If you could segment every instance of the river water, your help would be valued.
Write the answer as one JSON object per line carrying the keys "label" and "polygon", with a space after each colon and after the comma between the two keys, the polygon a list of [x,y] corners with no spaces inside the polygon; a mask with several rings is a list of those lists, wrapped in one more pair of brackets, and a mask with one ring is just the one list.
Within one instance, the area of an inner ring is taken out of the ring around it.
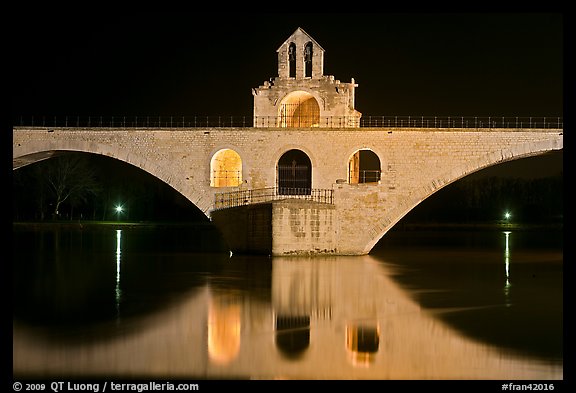
{"label": "river water", "polygon": [[276,257],[231,255],[211,227],[97,227],[76,225],[65,228],[13,226],[13,378],[107,378],[258,379],[497,380],[563,380],[563,249],[562,230],[392,231],[367,256]]}

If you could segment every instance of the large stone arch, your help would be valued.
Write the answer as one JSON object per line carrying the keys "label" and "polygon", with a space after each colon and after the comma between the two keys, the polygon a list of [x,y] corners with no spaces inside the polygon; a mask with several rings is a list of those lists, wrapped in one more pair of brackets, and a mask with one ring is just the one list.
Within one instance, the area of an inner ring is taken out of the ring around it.
{"label": "large stone arch", "polygon": [[13,170],[43,160],[48,159],[57,155],[72,152],[102,155],[114,159],[118,160],[136,167],[146,172],[162,181],[184,196],[194,205],[198,208],[209,218],[208,212],[211,206],[201,191],[193,189],[192,193],[186,191],[185,185],[181,179],[176,178],[160,163],[152,160],[148,160],[145,156],[139,153],[125,149],[119,149],[111,145],[92,142],[88,143],[72,140],[65,143],[56,143],[34,144],[26,149],[19,149],[13,153]]}
{"label": "large stone arch", "polygon": [[367,230],[370,239],[364,248],[363,253],[368,253],[388,231],[414,208],[426,199],[446,186],[455,182],[471,174],[491,166],[502,164],[511,161],[544,154],[558,149],[555,141],[547,140],[541,140],[534,142],[529,142],[495,151],[487,154],[479,159],[468,162],[465,166],[456,167],[447,172],[443,173],[431,180],[426,181],[418,188],[399,201],[395,207],[387,212],[378,222]]}

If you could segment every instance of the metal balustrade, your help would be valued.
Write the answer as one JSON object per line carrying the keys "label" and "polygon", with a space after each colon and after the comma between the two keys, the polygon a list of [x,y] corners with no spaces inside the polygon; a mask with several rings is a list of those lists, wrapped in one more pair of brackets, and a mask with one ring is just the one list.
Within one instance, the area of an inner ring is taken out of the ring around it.
{"label": "metal balustrade", "polygon": [[329,204],[334,204],[332,189],[291,188],[286,187],[272,187],[268,188],[252,189],[219,193],[215,194],[214,210],[234,207],[285,199],[297,199]]}
{"label": "metal balustrade", "polygon": [[13,119],[13,127],[61,127],[90,128],[158,128],[179,129],[202,128],[354,128],[395,128],[482,129],[563,129],[563,117],[521,117],[499,116],[392,116],[388,115],[380,116],[365,115],[360,118],[344,116],[316,117],[313,122],[302,119],[287,123],[283,117],[275,116],[262,116],[258,117],[242,116],[21,116]]}

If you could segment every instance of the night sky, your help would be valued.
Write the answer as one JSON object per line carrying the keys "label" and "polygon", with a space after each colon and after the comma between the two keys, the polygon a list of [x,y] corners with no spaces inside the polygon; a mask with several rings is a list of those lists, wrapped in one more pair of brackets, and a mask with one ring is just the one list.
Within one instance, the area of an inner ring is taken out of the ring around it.
{"label": "night sky", "polygon": [[284,14],[127,13],[113,14],[84,13],[58,16],[29,15],[21,16],[25,29],[12,30],[14,78],[15,84],[13,106],[15,114],[42,115],[247,115],[252,115],[252,88],[277,75],[276,50],[298,27],[304,28],[325,50],[325,73],[345,82],[355,79],[359,86],[356,92],[356,108],[365,115],[546,116],[563,116],[563,15],[559,13],[442,13],[370,14],[348,13]]}
{"label": "night sky", "polygon": [[85,13],[59,15],[23,14],[11,17],[13,22],[27,28],[11,29],[12,109],[14,121],[21,116],[206,116],[251,116],[253,107],[252,89],[277,76],[277,48],[300,26],[325,49],[324,73],[344,82],[356,81],[356,107],[363,115],[436,116],[563,116],[564,17],[562,13],[527,12],[523,13],[328,13],[294,14],[241,13],[233,14],[201,13]]}

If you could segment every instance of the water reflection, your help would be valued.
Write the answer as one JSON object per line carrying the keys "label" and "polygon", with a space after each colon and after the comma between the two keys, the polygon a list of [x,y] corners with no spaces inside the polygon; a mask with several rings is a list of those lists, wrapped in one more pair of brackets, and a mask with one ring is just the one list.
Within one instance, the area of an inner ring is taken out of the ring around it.
{"label": "water reflection", "polygon": [[[525,356],[535,357],[555,362],[562,362],[563,352],[563,327],[562,232],[546,231],[542,232],[516,231],[507,235],[500,232],[481,231],[458,233],[453,232],[439,233],[399,233],[402,243],[414,242],[412,247],[385,247],[377,254],[400,271],[394,275],[394,280],[407,290],[407,294],[425,309],[435,313],[436,317],[470,338],[494,345],[505,351]],[[441,238],[441,244],[428,244],[429,240]],[[450,237],[455,237],[454,245],[446,247]],[[460,241],[461,237],[466,239],[466,244]]]}
{"label": "water reflection", "polygon": [[310,343],[310,315],[277,315],[275,318],[275,324],[276,334],[275,332],[276,345],[279,351],[288,359],[297,359],[301,357],[309,347]]}
{"label": "water reflection", "polygon": [[241,339],[241,310],[242,304],[241,299],[237,294],[227,291],[214,291],[209,299],[208,310],[208,352],[210,360],[216,364],[227,364],[237,357],[240,349]]}
{"label": "water reflection", "polygon": [[510,307],[511,303],[510,302],[510,291],[511,287],[510,278],[510,253],[509,240],[511,232],[509,231],[504,231],[503,233],[505,237],[505,249],[504,253],[505,267],[505,274],[506,280],[504,288],[504,292],[506,300],[506,307]]}
{"label": "water reflection", "polygon": [[121,260],[121,236],[122,230],[118,229],[116,232],[116,285],[115,290],[116,310],[116,314],[118,318],[120,315],[120,309],[121,295],[122,293],[120,285]]}
{"label": "water reflection", "polygon": [[[491,341],[472,338],[417,301],[414,293],[396,280],[402,269],[396,259],[382,256],[291,258],[242,257],[211,254],[140,254],[126,247],[121,241],[131,233],[116,231],[115,276],[115,302],[116,318],[92,320],[65,330],[84,339],[72,342],[65,337],[54,339],[54,331],[68,325],[32,324],[26,314],[38,310],[31,305],[15,314],[13,338],[13,376],[69,377],[82,376],[128,377],[298,379],[563,379],[562,363],[519,354]],[[73,275],[80,286],[84,277],[76,272],[98,273],[106,263],[112,265],[110,252],[93,260],[74,259],[76,268],[60,270],[61,277]],[[18,282],[29,289],[35,286],[35,274],[28,270],[27,274],[17,273]],[[507,233],[505,252],[506,286],[509,282],[510,252]],[[501,298],[501,250],[498,262]],[[68,266],[65,258],[54,265]],[[150,304],[146,312],[133,311]],[[484,321],[484,328],[489,329],[490,321]],[[429,253],[427,261],[434,260]]]}
{"label": "water reflection", "polygon": [[377,320],[373,321],[364,321],[360,323],[351,323],[346,326],[346,346],[350,353],[350,361],[355,366],[369,367],[374,361],[375,355],[378,351],[380,338],[380,328]]}

